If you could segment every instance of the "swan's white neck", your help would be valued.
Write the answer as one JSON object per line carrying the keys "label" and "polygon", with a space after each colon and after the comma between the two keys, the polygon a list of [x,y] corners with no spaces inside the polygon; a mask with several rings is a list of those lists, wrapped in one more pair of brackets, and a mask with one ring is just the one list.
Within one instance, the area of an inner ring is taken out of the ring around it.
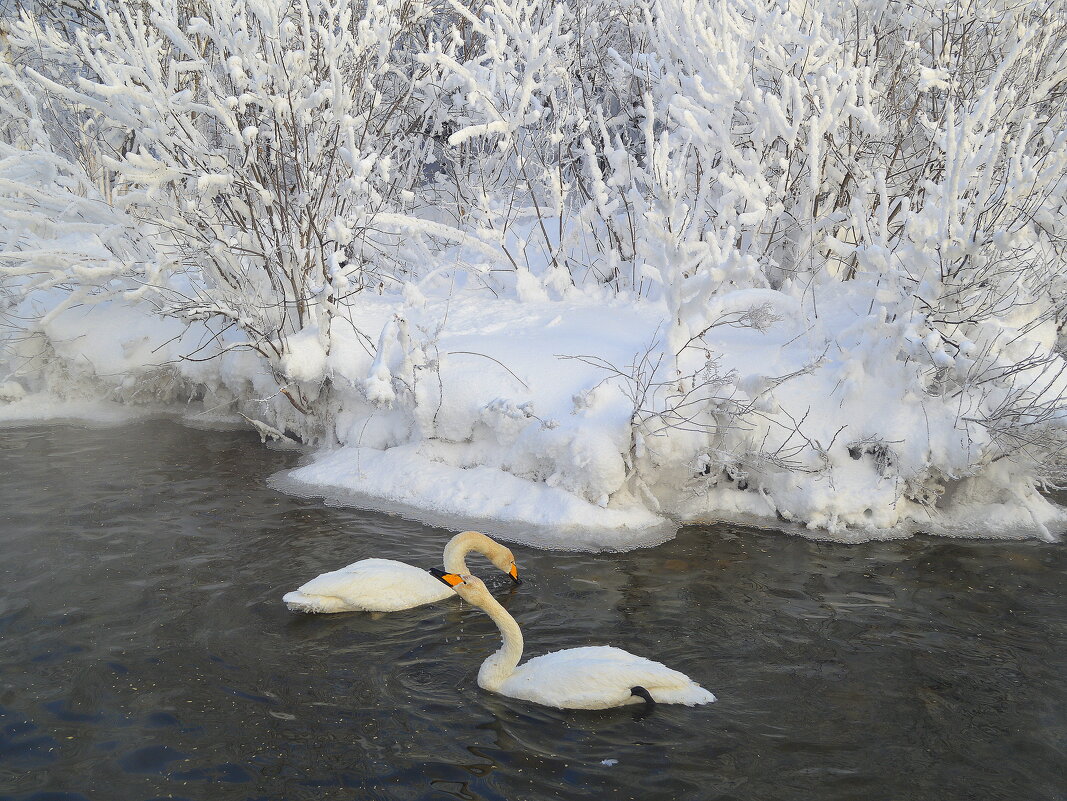
{"label": "swan's white neck", "polygon": [[467,531],[456,535],[446,544],[443,556],[443,561],[446,572],[465,575],[470,573],[465,561],[466,555],[472,550],[477,551],[491,559],[503,547],[485,535],[475,531]]}
{"label": "swan's white neck", "polygon": [[491,595],[487,593],[478,599],[477,605],[484,610],[497,625],[503,638],[503,646],[483,662],[478,675],[478,684],[484,689],[495,692],[514,671],[522,656],[523,648],[523,639],[521,631],[515,619]]}

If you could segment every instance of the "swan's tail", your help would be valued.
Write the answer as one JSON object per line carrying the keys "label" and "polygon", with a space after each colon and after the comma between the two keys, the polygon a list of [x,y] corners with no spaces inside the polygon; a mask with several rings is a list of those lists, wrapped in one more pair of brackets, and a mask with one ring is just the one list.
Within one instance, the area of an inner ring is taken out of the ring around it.
{"label": "swan's tail", "polygon": [[312,595],[306,594],[297,590],[285,594],[282,600],[291,611],[311,614],[320,613],[331,613],[349,611],[353,608],[346,605],[341,599],[328,596]]}

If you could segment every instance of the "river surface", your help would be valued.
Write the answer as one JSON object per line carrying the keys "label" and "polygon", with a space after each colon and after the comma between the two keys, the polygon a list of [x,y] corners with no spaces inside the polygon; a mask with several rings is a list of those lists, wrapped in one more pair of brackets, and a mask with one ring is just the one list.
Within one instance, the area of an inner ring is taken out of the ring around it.
{"label": "river surface", "polygon": [[[267,450],[251,433],[192,430],[163,420],[105,429],[52,426],[0,430],[0,800],[5,801],[305,799],[559,799],[1006,800],[1067,799],[1067,546],[1033,541],[997,542],[925,538],[844,546],[734,526],[690,527],[662,546],[620,554],[550,552],[514,546],[526,584],[513,590],[496,581],[496,594],[524,628],[528,655],[587,644],[614,644],[682,670],[718,695],[718,703],[694,708],[661,705],[644,717],[637,707],[601,712],[564,712],[496,696],[476,687],[477,667],[499,644],[492,621],[458,599],[394,614],[297,615],[282,606],[280,595],[320,572],[372,555],[435,566],[450,532],[382,514],[333,507],[271,490],[266,477],[297,462],[296,454]],[[492,569],[474,555],[470,566],[487,578]]]}

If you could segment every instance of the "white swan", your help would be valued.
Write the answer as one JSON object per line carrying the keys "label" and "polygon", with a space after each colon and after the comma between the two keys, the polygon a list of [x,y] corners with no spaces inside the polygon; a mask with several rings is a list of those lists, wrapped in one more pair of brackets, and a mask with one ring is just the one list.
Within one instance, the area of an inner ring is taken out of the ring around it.
{"label": "white swan", "polygon": [[683,674],[659,663],[611,646],[582,647],[558,651],[536,657],[519,666],[523,648],[523,638],[517,622],[490,594],[482,581],[473,575],[445,573],[434,569],[434,574],[468,602],[486,612],[498,626],[503,639],[503,647],[483,662],[478,674],[478,685],[484,689],[515,698],[562,709],[602,709],[636,703],[670,703],[695,705],[713,702],[716,697]]}
{"label": "white swan", "polygon": [[[456,594],[450,587],[445,586],[426,570],[395,560],[372,558],[358,561],[343,568],[322,574],[282,597],[289,610],[310,613],[329,613],[351,611],[397,611],[443,600]],[[482,553],[498,568],[510,575],[513,581],[519,582],[514,556],[511,550],[485,535],[474,531],[466,531],[452,537],[444,549],[444,565],[449,572],[466,573],[465,557],[472,550]]]}

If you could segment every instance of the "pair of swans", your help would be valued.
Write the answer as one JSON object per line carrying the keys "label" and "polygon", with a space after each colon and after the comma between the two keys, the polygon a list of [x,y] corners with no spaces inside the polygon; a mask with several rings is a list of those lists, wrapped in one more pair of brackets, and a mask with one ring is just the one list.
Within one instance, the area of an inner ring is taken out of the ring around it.
{"label": "pair of swans", "polygon": [[483,534],[469,530],[451,538],[444,551],[445,570],[425,571],[395,560],[369,559],[318,576],[282,598],[291,610],[307,612],[396,611],[446,599],[455,594],[487,613],[500,629],[503,646],[483,662],[478,674],[478,685],[491,692],[552,707],[567,709],[603,709],[636,703],[706,704],[716,697],[683,674],[664,665],[611,646],[594,646],[561,650],[533,658],[521,666],[523,636],[515,619],[498,603],[481,580],[469,572],[464,559],[472,550],[482,553],[497,567],[519,583],[513,552]]}

